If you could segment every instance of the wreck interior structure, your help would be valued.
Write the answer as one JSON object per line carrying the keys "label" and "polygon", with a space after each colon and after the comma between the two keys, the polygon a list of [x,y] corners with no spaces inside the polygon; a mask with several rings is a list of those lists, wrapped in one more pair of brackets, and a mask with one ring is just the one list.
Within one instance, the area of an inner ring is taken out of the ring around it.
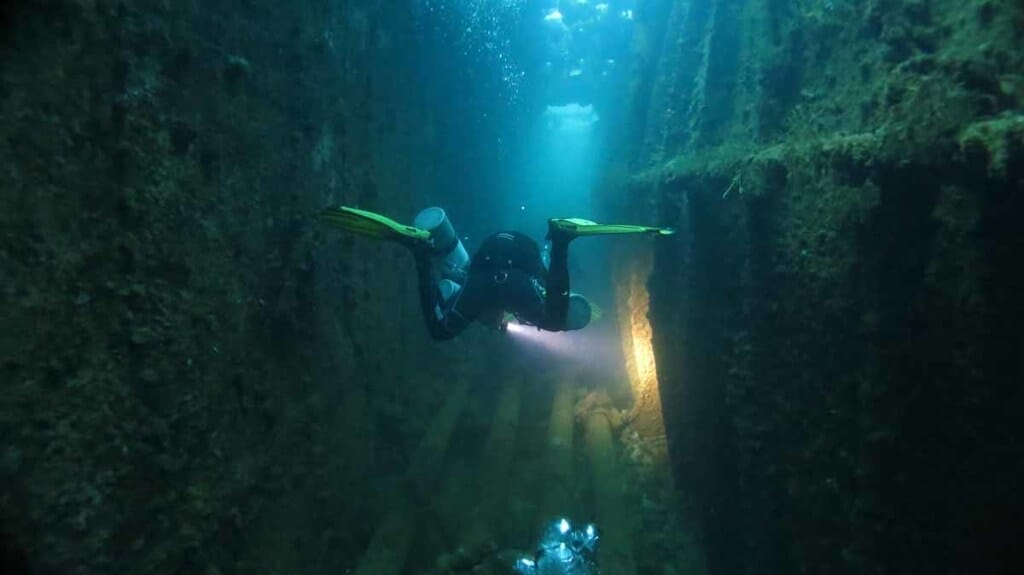
{"label": "wreck interior structure", "polygon": [[[361,575],[502,573],[533,552],[544,527],[565,518],[600,535],[592,559],[606,575],[1009,573],[1020,563],[1024,336],[1024,6],[1017,0],[243,0],[171,2],[16,0],[0,7],[0,557],[6,573],[357,573]],[[568,216],[673,227],[671,237],[574,240],[573,286],[595,294],[604,316],[581,333],[545,334],[521,325],[500,333],[478,326],[453,341],[431,341],[422,325],[412,260],[403,248],[318,226],[312,214],[332,204],[357,206],[409,221],[422,206],[444,205],[468,246],[504,227],[543,237],[547,217]]]}

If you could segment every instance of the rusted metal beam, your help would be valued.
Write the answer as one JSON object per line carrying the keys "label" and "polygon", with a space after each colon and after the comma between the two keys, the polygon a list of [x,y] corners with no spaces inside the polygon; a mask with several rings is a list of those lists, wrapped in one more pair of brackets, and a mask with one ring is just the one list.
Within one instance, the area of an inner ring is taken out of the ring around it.
{"label": "rusted metal beam", "polygon": [[584,421],[584,441],[589,462],[595,502],[598,528],[601,534],[601,541],[598,547],[599,563],[602,572],[620,575],[632,575],[636,573],[633,551],[633,515],[627,512],[622,493],[624,481],[617,462],[612,435],[612,427],[607,411],[598,409],[586,415]]}
{"label": "rusted metal beam", "polygon": [[458,418],[462,412],[471,378],[461,378],[440,411],[435,415],[410,464],[404,485],[396,491],[391,508],[378,527],[367,550],[361,559],[356,571],[357,575],[390,575],[401,573],[416,532],[417,514],[417,502],[428,496],[439,476],[442,462]]}

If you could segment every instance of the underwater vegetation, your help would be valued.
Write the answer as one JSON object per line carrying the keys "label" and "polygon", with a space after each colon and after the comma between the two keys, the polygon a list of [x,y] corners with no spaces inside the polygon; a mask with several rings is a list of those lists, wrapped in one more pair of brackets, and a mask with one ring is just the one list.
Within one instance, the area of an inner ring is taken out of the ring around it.
{"label": "underwater vegetation", "polygon": [[647,25],[665,37],[647,58],[659,75],[634,102],[634,117],[643,117],[623,149],[633,167],[621,205],[659,213],[663,223],[685,230],[673,245],[659,244],[651,280],[651,317],[663,401],[678,487],[701,522],[711,572],[1012,572],[1021,557],[1011,542],[1022,501],[1014,486],[1021,476],[1020,429],[1012,412],[1021,402],[1021,292],[1024,276],[1014,262],[1024,243],[1021,148],[1021,7],[1007,2],[830,1],[671,2]]}
{"label": "underwater vegetation", "polygon": [[406,193],[423,164],[408,150],[426,127],[416,117],[415,93],[401,90],[395,73],[413,69],[408,53],[387,45],[387,34],[403,34],[413,25],[407,14],[384,3],[229,3],[20,2],[4,4],[0,106],[0,271],[4,293],[0,346],[2,447],[0,521],[6,560],[20,558],[42,573],[304,571],[308,562],[332,570],[367,542],[372,527],[367,506],[374,486],[358,478],[369,468],[401,465],[402,439],[415,437],[419,428],[403,406],[432,391],[428,383],[382,400],[373,422],[392,434],[392,447],[376,456],[363,403],[377,385],[386,390],[408,375],[397,367],[403,359],[422,366],[422,380],[430,379],[429,354],[390,335],[417,318],[381,312],[414,303],[399,279],[405,262],[378,246],[317,237],[308,215],[331,202],[409,206]]}

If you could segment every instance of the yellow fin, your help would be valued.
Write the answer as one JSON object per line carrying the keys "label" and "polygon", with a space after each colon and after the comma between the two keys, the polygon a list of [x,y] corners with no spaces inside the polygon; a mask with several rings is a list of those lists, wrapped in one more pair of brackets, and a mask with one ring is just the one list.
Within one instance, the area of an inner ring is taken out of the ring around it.
{"label": "yellow fin", "polygon": [[373,238],[391,240],[407,243],[418,241],[426,241],[430,239],[430,231],[403,224],[377,213],[345,206],[341,206],[337,208],[327,208],[318,213],[317,217],[320,221],[349,232]]}

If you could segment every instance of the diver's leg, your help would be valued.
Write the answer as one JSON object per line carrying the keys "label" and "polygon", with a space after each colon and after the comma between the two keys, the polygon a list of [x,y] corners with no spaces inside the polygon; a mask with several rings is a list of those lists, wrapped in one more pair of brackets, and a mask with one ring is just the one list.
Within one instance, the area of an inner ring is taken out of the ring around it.
{"label": "diver's leg", "polygon": [[441,292],[430,265],[429,257],[415,253],[421,313],[430,336],[435,339],[448,339],[454,335],[447,335],[437,316],[438,311],[443,303]]}
{"label": "diver's leg", "polygon": [[482,307],[485,286],[479,281],[474,281],[471,274],[458,293],[451,296],[451,301],[444,301],[430,262],[429,255],[416,254],[416,259],[421,311],[428,330],[432,338],[441,340],[453,338],[466,328],[479,314]]}
{"label": "diver's leg", "polygon": [[546,323],[540,327],[553,331],[564,330],[568,313],[570,284],[568,266],[568,247],[571,239],[560,235],[552,234],[551,239],[552,243],[546,288]]}

